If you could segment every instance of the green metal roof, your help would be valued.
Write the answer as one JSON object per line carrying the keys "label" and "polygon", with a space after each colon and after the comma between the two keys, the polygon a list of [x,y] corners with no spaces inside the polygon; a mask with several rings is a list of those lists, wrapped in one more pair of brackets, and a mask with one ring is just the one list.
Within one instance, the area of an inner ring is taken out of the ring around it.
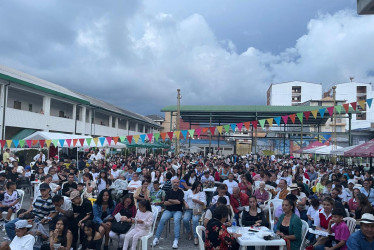
{"label": "green metal roof", "polygon": [[22,140],[32,134],[38,130],[32,129],[25,128],[27,129],[23,129],[20,131],[10,139],[14,140]]}

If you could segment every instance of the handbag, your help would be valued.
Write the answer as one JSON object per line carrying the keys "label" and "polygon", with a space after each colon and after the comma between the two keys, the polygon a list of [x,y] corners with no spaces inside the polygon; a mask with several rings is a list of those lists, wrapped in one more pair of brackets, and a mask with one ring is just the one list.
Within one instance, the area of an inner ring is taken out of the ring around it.
{"label": "handbag", "polygon": [[[130,222],[126,222],[122,221],[116,222],[118,221],[114,219],[111,226],[111,231],[118,234],[124,234],[128,232],[132,225]],[[120,216],[125,216],[129,218],[131,218],[131,212],[127,209],[123,209],[125,208],[121,209],[119,213],[122,215]]]}

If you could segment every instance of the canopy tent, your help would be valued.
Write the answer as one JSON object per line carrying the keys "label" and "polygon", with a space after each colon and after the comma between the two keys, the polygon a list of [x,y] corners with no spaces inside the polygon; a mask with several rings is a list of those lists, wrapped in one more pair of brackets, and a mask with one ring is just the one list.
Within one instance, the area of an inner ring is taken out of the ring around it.
{"label": "canopy tent", "polygon": [[296,153],[305,153],[302,151],[318,147],[324,146],[324,144],[320,142],[317,140],[318,141],[314,141],[310,143],[310,144],[303,148],[299,149],[293,152]]}
{"label": "canopy tent", "polygon": [[327,148],[327,145],[323,145],[323,146],[311,148],[303,151],[303,153],[310,154],[314,154],[316,150],[325,148],[326,146]]}
{"label": "canopy tent", "polygon": [[374,157],[374,139],[367,142],[357,146],[354,148],[344,153],[344,156],[353,157]]}
{"label": "canopy tent", "polygon": [[[321,147],[317,149],[314,153],[315,154],[328,155],[332,153],[330,152],[334,149],[334,145],[330,145],[328,146],[321,148],[323,147]],[[341,149],[342,147],[340,146],[336,146],[336,149]]]}
{"label": "canopy tent", "polygon": [[134,143],[130,144],[126,141],[126,142],[122,143],[127,146],[125,147],[132,148],[148,148],[163,149],[170,148],[170,145],[161,143],[161,142],[147,143]]}
{"label": "canopy tent", "polygon": [[355,146],[351,146],[338,149],[334,150],[333,149],[330,153],[334,155],[340,156],[344,156],[344,153],[360,145],[353,145]]}

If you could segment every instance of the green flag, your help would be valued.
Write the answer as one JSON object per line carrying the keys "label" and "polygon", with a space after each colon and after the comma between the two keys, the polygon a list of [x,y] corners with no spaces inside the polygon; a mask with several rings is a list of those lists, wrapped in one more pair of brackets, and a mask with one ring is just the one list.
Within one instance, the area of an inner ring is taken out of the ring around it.
{"label": "green flag", "polygon": [[223,126],[226,132],[228,133],[230,130],[230,125],[228,124]]}
{"label": "green flag", "polygon": [[303,122],[303,113],[301,112],[296,114],[300,121],[301,122]]}
{"label": "green flag", "polygon": [[87,145],[90,146],[91,146],[90,143],[91,145],[92,138],[86,138]]}
{"label": "green flag", "polygon": [[20,139],[19,144],[22,149],[25,143],[25,140],[21,140]]}
{"label": "green flag", "polygon": [[265,128],[264,127],[266,121],[267,120],[263,119],[258,121],[260,124],[261,128]]}
{"label": "green flag", "polygon": [[194,129],[191,129],[189,130],[188,131],[190,135],[192,139],[194,135],[194,133],[195,130]]}
{"label": "green flag", "polygon": [[59,145],[58,144],[58,140],[52,140],[52,142],[54,145],[54,147],[58,147]]}
{"label": "green flag", "polygon": [[335,105],[335,109],[340,115],[341,111],[342,106],[341,105],[337,105],[336,107]]}
{"label": "green flag", "polygon": [[160,134],[161,133],[155,133],[154,136],[155,142],[159,140]]}
{"label": "green flag", "polygon": [[121,142],[123,142],[127,139],[126,138],[125,136],[121,136],[119,137]]}

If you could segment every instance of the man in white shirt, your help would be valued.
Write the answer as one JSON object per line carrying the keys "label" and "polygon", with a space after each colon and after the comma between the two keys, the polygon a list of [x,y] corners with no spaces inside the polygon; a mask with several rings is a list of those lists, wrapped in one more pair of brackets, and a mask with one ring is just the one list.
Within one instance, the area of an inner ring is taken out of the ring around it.
{"label": "man in white shirt", "polygon": [[226,180],[222,183],[225,184],[226,184],[228,188],[228,192],[231,194],[233,193],[233,189],[234,187],[238,187],[238,184],[235,180],[234,182],[234,177],[233,173],[229,173],[228,178],[228,180]]}
{"label": "man in white shirt", "polygon": [[129,184],[128,183],[127,189],[129,193],[134,193],[137,188],[141,186],[141,181],[139,179],[138,173],[134,173],[132,179]]}
{"label": "man in white shirt", "polygon": [[209,171],[205,171],[203,176],[201,178],[201,183],[204,184],[206,182],[211,181],[209,182],[214,182],[214,180],[213,176],[211,176]]}
{"label": "man in white shirt", "polygon": [[112,167],[111,171],[112,179],[114,180],[118,179],[120,172],[117,168],[117,165],[114,164]]}
{"label": "man in white shirt", "polygon": [[46,158],[42,151],[40,151],[39,154],[35,155],[33,159],[35,161],[37,161],[40,157],[43,163],[44,161],[45,163]]}
{"label": "man in white shirt", "polygon": [[27,220],[20,220],[15,223],[16,234],[16,238],[15,236],[9,246],[8,242],[4,241],[0,244],[0,249],[12,250],[10,249],[33,249],[35,242],[35,238],[32,234],[28,234],[28,230],[32,227],[31,223],[30,225]]}

